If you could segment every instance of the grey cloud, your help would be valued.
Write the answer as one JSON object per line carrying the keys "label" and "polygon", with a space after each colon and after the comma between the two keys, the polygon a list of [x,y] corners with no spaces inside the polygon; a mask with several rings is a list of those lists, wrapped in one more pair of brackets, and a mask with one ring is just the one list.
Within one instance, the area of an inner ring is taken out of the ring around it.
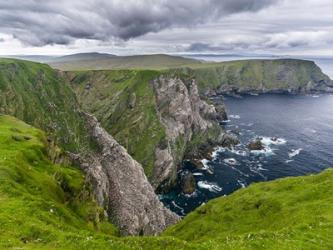
{"label": "grey cloud", "polygon": [[184,51],[191,52],[220,52],[222,53],[228,51],[244,51],[261,49],[265,50],[274,49],[281,49],[285,50],[290,49],[301,48],[307,46],[311,44],[318,45],[319,41],[324,41],[326,40],[319,36],[315,39],[311,39],[309,34],[305,33],[300,35],[301,34],[283,34],[281,37],[281,34],[276,35],[276,34],[268,36],[263,35],[259,38],[253,39],[249,36],[250,37],[244,37],[237,40],[237,39],[231,42],[224,42],[218,44],[200,43],[193,43],[188,46]]}
{"label": "grey cloud", "polygon": [[0,0],[0,32],[10,34],[24,43],[36,46],[42,46],[48,44],[67,44],[76,39],[94,39],[102,41],[106,41],[112,39],[121,39],[125,40],[141,36],[150,32],[158,32],[167,28],[180,27],[189,27],[208,22],[221,19],[221,18],[232,14],[244,12],[254,12],[260,10],[277,2],[278,0],[176,0],[171,1],[159,0],[147,0],[143,1],[131,0],[126,1],[114,0],[74,0],[70,1],[62,0],[55,1],[51,0],[18,0],[4,1]]}
{"label": "grey cloud", "polygon": [[218,45],[220,46],[211,45],[207,43],[193,43],[185,50],[188,52],[208,52],[206,51],[213,52],[221,52],[227,50],[233,49],[233,46],[229,45]]}

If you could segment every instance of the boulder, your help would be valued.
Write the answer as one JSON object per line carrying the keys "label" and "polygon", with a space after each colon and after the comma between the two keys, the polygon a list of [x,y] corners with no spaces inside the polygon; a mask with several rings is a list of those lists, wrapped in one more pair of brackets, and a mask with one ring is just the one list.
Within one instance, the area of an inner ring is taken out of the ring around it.
{"label": "boulder", "polygon": [[231,148],[231,147],[236,145],[240,143],[240,142],[236,135],[229,133],[225,133],[222,135],[221,142],[221,146],[224,147]]}
{"label": "boulder", "polygon": [[250,150],[262,150],[264,149],[264,145],[263,144],[259,138],[257,138],[257,139],[251,142],[247,145],[247,148]]}
{"label": "boulder", "polygon": [[196,188],[196,182],[194,177],[192,173],[188,171],[184,171],[181,175],[180,181],[182,193],[186,194],[190,194],[194,193],[194,192]]}

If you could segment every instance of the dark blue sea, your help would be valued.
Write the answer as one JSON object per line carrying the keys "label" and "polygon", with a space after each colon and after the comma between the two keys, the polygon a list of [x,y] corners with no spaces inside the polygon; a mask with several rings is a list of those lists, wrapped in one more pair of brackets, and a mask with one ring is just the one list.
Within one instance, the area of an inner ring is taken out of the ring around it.
{"label": "dark blue sea", "polygon": [[[203,160],[205,168],[201,170],[195,169],[189,162],[184,162],[184,167],[188,169],[194,174],[197,184],[196,192],[190,196],[183,195],[177,188],[169,194],[161,196],[161,200],[171,209],[181,215],[185,215],[203,203],[213,198],[229,194],[252,183],[272,180],[288,176],[296,176],[317,173],[333,165],[333,95],[315,95],[303,96],[281,95],[262,95],[258,96],[245,96],[241,98],[224,97],[230,120],[223,125],[226,130],[237,134],[242,142],[231,150],[224,148],[216,148],[213,161]],[[260,151],[249,151],[246,146],[249,142],[259,136],[266,148]]]}

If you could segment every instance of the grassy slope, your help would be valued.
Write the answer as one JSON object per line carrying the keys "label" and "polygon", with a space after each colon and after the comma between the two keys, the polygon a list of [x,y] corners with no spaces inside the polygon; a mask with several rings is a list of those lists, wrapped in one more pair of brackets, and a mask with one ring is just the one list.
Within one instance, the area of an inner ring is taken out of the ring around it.
{"label": "grassy slope", "polygon": [[[149,82],[154,78],[158,76],[159,72],[153,71],[145,71],[123,70],[121,71],[93,71],[70,73],[68,74],[73,76],[72,83],[73,88],[77,94],[79,101],[84,109],[94,114],[99,120],[107,131],[114,136],[117,141],[126,148],[130,154],[144,166],[147,176],[151,175],[155,158],[154,153],[156,147],[165,136],[164,128],[160,123],[156,113],[156,107],[154,94]],[[134,108],[130,108],[129,104],[132,98],[136,98]],[[89,90],[86,89],[87,85],[91,85]]]}
{"label": "grassy slope", "polygon": [[117,237],[117,231],[110,223],[106,222],[101,209],[95,203],[91,197],[89,187],[84,186],[84,177],[81,171],[73,167],[51,164],[46,154],[46,138],[42,132],[12,117],[1,115],[0,120],[0,249],[139,249],[194,249],[196,245],[191,245],[171,237],[133,237],[121,238]]}
{"label": "grassy slope", "polygon": [[202,63],[197,60],[174,56],[160,54],[154,55],[148,55],[128,56],[116,57],[107,59],[83,60],[71,61],[55,62],[51,62],[50,65],[56,69],[67,70],[97,70],[120,69],[165,69],[196,65],[200,65]]}
{"label": "grassy slope", "polygon": [[168,229],[164,234],[176,236],[181,239],[197,242],[215,242],[217,246],[223,246],[228,249],[333,249],[333,243],[333,170],[331,169],[317,175],[302,177],[286,178],[270,182],[255,184],[245,189],[240,190],[229,196],[215,199],[202,206],[187,216],[178,224]]}
{"label": "grassy slope", "polygon": [[76,151],[83,148],[88,147],[89,142],[85,135],[84,123],[78,112],[78,106],[74,92],[65,84],[65,80],[54,70],[47,65],[25,61],[10,59],[0,59],[0,113],[10,114],[26,122],[44,130],[58,139],[58,141],[65,150]]}

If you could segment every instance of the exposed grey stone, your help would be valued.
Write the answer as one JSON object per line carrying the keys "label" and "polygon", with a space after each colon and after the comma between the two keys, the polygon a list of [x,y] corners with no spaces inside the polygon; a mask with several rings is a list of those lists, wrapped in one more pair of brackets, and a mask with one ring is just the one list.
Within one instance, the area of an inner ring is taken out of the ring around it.
{"label": "exposed grey stone", "polygon": [[82,159],[78,159],[82,168],[86,173],[87,179],[93,186],[97,201],[107,210],[109,217],[114,224],[118,226],[123,235],[156,235],[162,232],[168,226],[178,221],[179,217],[165,207],[159,200],[147,178],[141,165],[137,162],[127,153],[126,149],[117,143],[112,136],[105,131],[98,122],[96,118],[88,114],[83,113],[87,121],[87,125],[91,135],[95,139],[100,151],[90,158]]}
{"label": "exposed grey stone", "polygon": [[264,146],[259,138],[257,138],[257,139],[249,143],[247,146],[249,150],[263,150],[264,148]]}
{"label": "exposed grey stone", "polygon": [[180,181],[182,192],[185,194],[191,194],[195,192],[196,186],[196,182],[194,177],[192,173],[188,171],[184,171],[181,175]]}
{"label": "exposed grey stone", "polygon": [[[166,138],[169,146],[162,150],[159,146],[155,151],[156,157],[153,174],[151,181],[155,189],[160,192],[166,191],[171,187],[176,184],[177,176],[177,171],[183,158],[187,145],[191,140],[194,134],[199,133],[203,133],[217,124],[217,121],[223,118],[221,114],[217,112],[216,108],[200,98],[195,79],[185,80],[175,77],[169,77],[161,76],[152,82],[156,98],[157,107],[157,111],[161,122],[164,126],[166,131]],[[222,106],[219,111],[222,112]]]}

